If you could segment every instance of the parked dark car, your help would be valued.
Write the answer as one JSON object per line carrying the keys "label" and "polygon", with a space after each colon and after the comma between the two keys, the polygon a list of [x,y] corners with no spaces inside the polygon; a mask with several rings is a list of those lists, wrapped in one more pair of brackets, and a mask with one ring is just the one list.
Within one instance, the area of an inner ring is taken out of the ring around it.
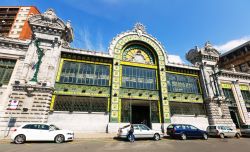
{"label": "parked dark car", "polygon": [[240,129],[241,133],[242,136],[246,136],[250,137],[250,125],[242,125]]}
{"label": "parked dark car", "polygon": [[175,138],[179,138],[183,140],[186,140],[188,138],[199,138],[207,140],[208,139],[208,135],[207,135],[206,131],[201,130],[196,127],[192,125],[186,124],[172,124],[167,127],[167,133],[170,137]]}

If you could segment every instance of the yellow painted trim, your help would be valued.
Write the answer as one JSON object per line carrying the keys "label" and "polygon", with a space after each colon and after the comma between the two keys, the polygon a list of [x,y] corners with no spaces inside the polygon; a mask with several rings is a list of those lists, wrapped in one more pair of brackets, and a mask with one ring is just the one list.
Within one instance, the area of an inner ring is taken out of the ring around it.
{"label": "yellow painted trim", "polygon": [[158,106],[159,118],[161,124],[162,122],[162,120],[161,117],[162,119],[161,114],[161,105],[160,107],[161,103],[160,105],[160,100],[158,100]]}
{"label": "yellow painted trim", "polygon": [[50,106],[50,110],[53,111],[54,110],[54,106],[56,95],[52,95],[51,103]]}
{"label": "yellow painted trim", "polygon": [[157,91],[160,87],[159,88],[160,83],[157,81],[161,79],[158,78],[159,75],[160,78],[160,74],[158,75],[158,72],[157,69],[155,75],[156,73],[156,87]]}
{"label": "yellow painted trim", "polygon": [[221,83],[221,87],[223,88],[230,89],[232,88],[232,84],[228,83]]}
{"label": "yellow painted trim", "polygon": [[120,88],[122,85],[122,68],[124,67],[120,66],[120,73],[119,78],[120,76],[119,80],[120,78]]}
{"label": "yellow painted trim", "polygon": [[107,65],[111,66],[111,63],[95,62],[91,61],[79,60],[75,59],[71,59],[63,58],[63,60],[67,61],[78,62],[89,63],[96,64]]}
{"label": "yellow painted trim", "polygon": [[121,99],[119,99],[118,106],[119,107],[118,110],[118,121],[120,124],[121,120],[121,109],[122,111],[121,106]]}
{"label": "yellow painted trim", "polygon": [[148,68],[153,69],[157,69],[157,66],[155,65],[144,64],[131,62],[123,61],[121,61],[120,64],[125,65],[133,66],[140,67]]}
{"label": "yellow painted trim", "polygon": [[245,90],[249,91],[249,86],[248,85],[240,84],[239,87],[240,85],[240,90]]}
{"label": "yellow painted trim", "polygon": [[110,112],[110,100],[111,102],[110,98],[108,98],[107,111],[108,112]]}
{"label": "yellow painted trim", "polygon": [[203,94],[200,82],[200,79],[198,77],[198,86],[200,90],[199,89],[201,95],[202,94]]}
{"label": "yellow painted trim", "polygon": [[176,74],[189,76],[198,77],[198,75],[194,74],[190,74],[177,72],[169,71],[168,70],[165,72],[170,73]]}
{"label": "yellow painted trim", "polygon": [[57,73],[56,82],[59,82],[60,80],[60,78],[61,74],[64,61],[64,59],[62,57],[60,60],[59,68]]}

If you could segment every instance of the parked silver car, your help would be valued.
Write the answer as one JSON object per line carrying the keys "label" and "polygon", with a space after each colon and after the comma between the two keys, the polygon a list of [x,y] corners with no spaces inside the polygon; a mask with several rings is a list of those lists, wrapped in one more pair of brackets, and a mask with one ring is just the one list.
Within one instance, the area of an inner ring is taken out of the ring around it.
{"label": "parked silver car", "polygon": [[237,130],[230,128],[232,127],[219,125],[218,126],[216,125],[210,125],[212,126],[208,126],[206,132],[207,130],[207,134],[210,136],[217,136],[221,138],[230,137],[235,137],[240,138],[240,134]]}
{"label": "parked silver car", "polygon": [[[134,133],[135,139],[140,138],[153,138],[155,140],[159,140],[163,137],[163,133],[160,132],[162,131],[153,130],[146,126],[147,125],[141,124],[133,124],[134,129]],[[120,138],[127,139],[129,140],[128,134],[130,129],[130,125],[127,125],[123,127],[118,130],[118,132],[117,136]]]}
{"label": "parked silver car", "polygon": [[242,125],[240,129],[242,137],[243,136],[250,136],[250,125]]}

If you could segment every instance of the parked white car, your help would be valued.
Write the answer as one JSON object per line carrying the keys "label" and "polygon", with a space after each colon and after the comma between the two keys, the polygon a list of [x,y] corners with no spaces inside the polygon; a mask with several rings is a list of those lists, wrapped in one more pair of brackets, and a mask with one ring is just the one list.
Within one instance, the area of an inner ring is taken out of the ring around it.
{"label": "parked white car", "polygon": [[219,136],[220,138],[231,137],[235,137],[240,138],[240,134],[237,130],[233,129],[232,128],[228,126],[215,125],[211,125],[207,127],[207,131],[206,129],[208,135],[211,136]]}
{"label": "parked white car", "polygon": [[[153,138],[155,140],[159,140],[163,137],[163,133],[160,132],[162,131],[153,130],[146,126],[147,125],[141,124],[133,124],[134,129],[134,133],[135,139],[140,138]],[[127,139],[129,140],[128,134],[130,129],[130,125],[127,125],[123,127],[118,130],[118,132],[117,136],[120,138]]]}
{"label": "parked white car", "polygon": [[54,141],[57,143],[61,143],[65,141],[70,141],[74,139],[74,132],[69,130],[64,130],[60,129],[54,125],[50,124],[32,123],[28,124],[25,124],[21,126],[14,130],[14,131],[11,135],[11,139],[14,143],[19,144],[21,144],[25,142],[26,141]]}

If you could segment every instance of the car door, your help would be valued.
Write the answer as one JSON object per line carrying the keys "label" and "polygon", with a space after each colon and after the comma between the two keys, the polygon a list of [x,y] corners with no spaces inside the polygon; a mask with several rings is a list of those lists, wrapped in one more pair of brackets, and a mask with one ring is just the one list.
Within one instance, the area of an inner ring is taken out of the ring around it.
{"label": "car door", "polygon": [[28,135],[29,135],[28,139],[30,139],[32,141],[37,141],[41,140],[41,136],[39,128],[39,124],[32,124],[30,127],[30,129]]}
{"label": "car door", "polygon": [[49,130],[49,125],[44,124],[40,124],[38,127],[39,132],[40,136],[39,140],[44,141],[49,141],[53,140],[51,134],[52,136],[53,132]]}
{"label": "car door", "polygon": [[198,128],[195,127],[191,125],[188,127],[188,136],[191,137],[195,137],[196,138],[201,136]]}
{"label": "car door", "polygon": [[141,126],[140,124],[140,126],[141,131],[140,129],[141,133],[140,136],[141,134],[141,138],[146,138],[153,137],[151,130],[151,129],[146,126],[142,124]]}
{"label": "car door", "polygon": [[32,124],[28,124],[26,125],[22,128],[22,129],[20,133],[25,135],[26,139],[26,141],[31,141],[35,139],[34,135],[35,133],[35,126]]}
{"label": "car door", "polygon": [[134,127],[134,134],[135,138],[140,138],[140,132],[141,134],[140,127],[137,125],[133,125]]}

